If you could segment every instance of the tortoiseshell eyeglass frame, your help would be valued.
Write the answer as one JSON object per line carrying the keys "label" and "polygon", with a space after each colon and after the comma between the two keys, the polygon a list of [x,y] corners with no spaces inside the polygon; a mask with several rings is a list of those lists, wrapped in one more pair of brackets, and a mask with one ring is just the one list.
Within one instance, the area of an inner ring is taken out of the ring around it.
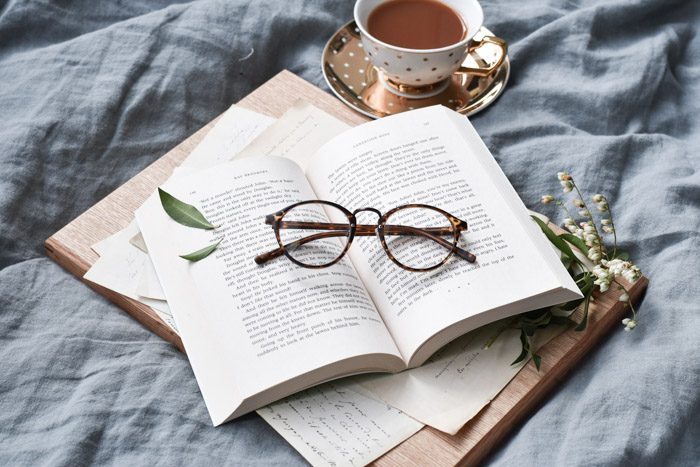
{"label": "tortoiseshell eyeglass frame", "polygon": [[[433,206],[422,204],[408,204],[396,207],[382,215],[380,211],[374,208],[360,208],[352,212],[333,202],[322,200],[309,200],[293,204],[266,217],[265,223],[272,226],[279,248],[257,256],[254,262],[261,264],[278,257],[284,255],[296,265],[307,268],[325,268],[337,263],[343,258],[349,249],[355,236],[370,236],[377,235],[386,254],[396,265],[408,271],[423,272],[434,270],[444,265],[454,254],[471,263],[476,260],[475,255],[457,245],[461,234],[469,228],[467,222],[458,218],[443,210]],[[450,250],[440,263],[424,268],[416,268],[405,265],[395,258],[386,243],[385,234],[395,235],[423,236]],[[325,264],[311,265],[300,262],[289,253],[288,249],[300,246],[308,242],[331,237],[347,237],[347,243],[337,258]],[[422,208],[435,211],[446,217],[451,223],[451,227],[435,227],[423,228],[386,224],[387,220],[398,211],[409,208]],[[294,208],[308,204],[325,205],[336,208],[347,217],[349,224],[285,221],[284,216]],[[310,235],[285,245],[279,231],[284,228],[291,228],[329,231]],[[365,224],[357,224],[356,214],[369,211],[376,214],[380,217],[377,225]],[[452,235],[453,239],[452,244],[438,235]]]}

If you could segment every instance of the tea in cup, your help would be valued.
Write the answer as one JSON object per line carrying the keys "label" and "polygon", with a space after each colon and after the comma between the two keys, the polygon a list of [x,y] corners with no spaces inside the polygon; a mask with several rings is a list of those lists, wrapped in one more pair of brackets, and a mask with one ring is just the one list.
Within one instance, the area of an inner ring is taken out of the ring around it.
{"label": "tea in cup", "polygon": [[[463,73],[486,76],[492,73],[503,63],[507,53],[507,45],[503,40],[494,36],[486,36],[478,40],[473,39],[483,24],[483,12],[477,0],[356,0],[354,15],[364,49],[372,63],[380,70],[388,84],[387,89],[405,97],[426,97],[438,94],[448,86],[449,80],[454,73]],[[469,53],[488,43],[494,44],[500,48],[498,59],[486,68],[470,68],[461,66]]]}

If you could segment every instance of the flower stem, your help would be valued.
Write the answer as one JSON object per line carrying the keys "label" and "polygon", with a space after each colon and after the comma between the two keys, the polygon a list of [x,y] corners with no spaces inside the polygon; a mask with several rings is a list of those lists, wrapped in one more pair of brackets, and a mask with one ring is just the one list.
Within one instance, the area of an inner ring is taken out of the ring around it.
{"label": "flower stem", "polygon": [[511,318],[508,322],[502,325],[488,340],[483,347],[484,349],[488,349],[498,338],[503,332],[517,322],[518,316],[514,316],[516,317]]}
{"label": "flower stem", "polygon": [[563,209],[565,213],[568,218],[575,219],[575,217],[571,215],[571,213],[564,203],[559,199],[557,198],[555,201],[557,205],[558,205]]}
{"label": "flower stem", "polygon": [[617,251],[617,245],[616,232],[613,215],[612,210],[608,201],[607,198],[604,198],[606,203],[608,207],[608,211],[610,220],[610,227],[612,228],[613,232],[613,257],[616,257]]}
{"label": "flower stem", "polygon": [[614,279],[613,282],[619,286],[624,292],[628,297],[627,304],[632,312],[633,318],[632,318],[635,322],[636,320],[636,311],[632,303],[632,300],[628,289],[621,283],[616,280],[618,279]]}
{"label": "flower stem", "polygon": [[592,211],[589,209],[587,204],[578,186],[574,180],[571,176],[571,182],[579,197],[579,198],[583,203],[585,211],[588,213],[588,216],[583,216],[589,219],[590,223],[593,227],[600,246],[601,253],[605,256],[605,259],[608,259],[608,257],[604,243],[602,238],[599,232],[594,219],[592,215]]}

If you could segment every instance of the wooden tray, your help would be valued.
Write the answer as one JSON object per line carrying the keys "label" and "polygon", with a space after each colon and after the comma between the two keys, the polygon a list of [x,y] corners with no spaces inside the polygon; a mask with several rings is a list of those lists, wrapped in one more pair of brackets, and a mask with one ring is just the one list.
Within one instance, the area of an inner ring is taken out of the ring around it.
{"label": "wooden tray", "polygon": [[[591,308],[588,329],[584,332],[566,331],[541,349],[542,367],[538,374],[531,362],[523,368],[501,393],[456,435],[451,436],[426,427],[376,461],[378,466],[477,464],[515,427],[532,411],[550,390],[613,328],[621,330],[620,320],[625,313],[623,304],[617,300],[619,293],[612,290],[599,298]],[[80,279],[99,257],[91,250],[92,245],[123,228],[133,219],[133,213],[159,185],[163,183],[216,122],[217,118],[188,138],[45,241],[47,255]],[[350,125],[360,124],[368,119],[350,110],[335,98],[287,71],[283,71],[238,102],[242,107],[278,118],[300,98],[305,100]],[[127,312],[150,330],[184,351],[181,340],[149,307],[102,287],[86,282],[91,287]],[[646,287],[647,279],[643,277],[631,287],[631,299],[638,300]]]}

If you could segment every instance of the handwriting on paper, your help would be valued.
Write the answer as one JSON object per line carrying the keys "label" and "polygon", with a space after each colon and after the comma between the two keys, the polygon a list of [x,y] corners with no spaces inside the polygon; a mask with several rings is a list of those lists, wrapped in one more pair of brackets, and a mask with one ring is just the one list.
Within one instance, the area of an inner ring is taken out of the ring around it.
{"label": "handwriting on paper", "polygon": [[356,466],[365,465],[383,454],[419,430],[423,425],[399,411],[372,397],[362,388],[348,380],[343,380],[324,384],[304,391],[258,410],[259,414],[313,465],[338,466]]}

